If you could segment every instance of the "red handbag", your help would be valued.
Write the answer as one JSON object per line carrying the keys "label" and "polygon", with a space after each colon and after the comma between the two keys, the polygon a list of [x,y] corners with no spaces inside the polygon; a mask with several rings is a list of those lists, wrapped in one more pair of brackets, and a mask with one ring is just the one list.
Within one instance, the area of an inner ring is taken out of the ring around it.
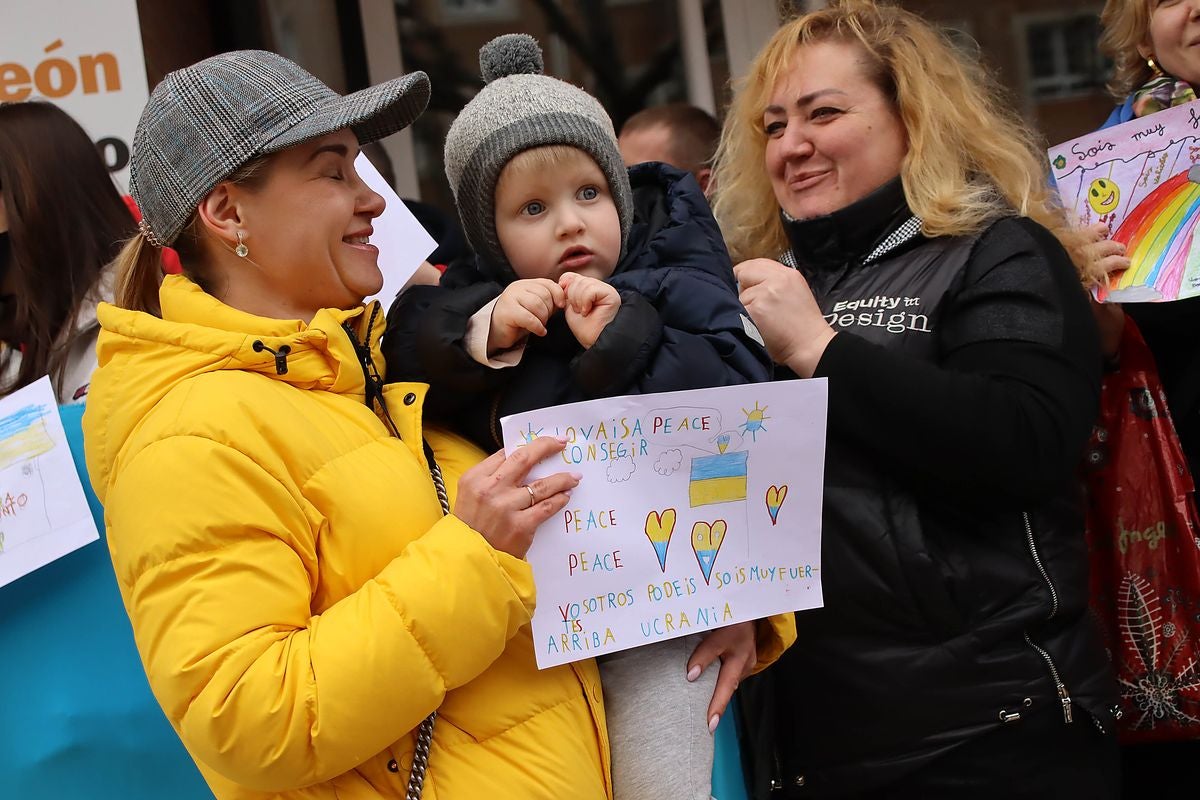
{"label": "red handbag", "polygon": [[1100,416],[1089,443],[1084,474],[1088,490],[1087,535],[1091,566],[1090,586],[1091,606],[1103,630],[1121,690],[1120,739],[1128,743],[1200,739],[1200,531],[1194,499],[1194,485],[1170,415],[1152,355],[1133,322],[1127,316],[1121,346],[1121,369],[1105,376],[1102,387]]}

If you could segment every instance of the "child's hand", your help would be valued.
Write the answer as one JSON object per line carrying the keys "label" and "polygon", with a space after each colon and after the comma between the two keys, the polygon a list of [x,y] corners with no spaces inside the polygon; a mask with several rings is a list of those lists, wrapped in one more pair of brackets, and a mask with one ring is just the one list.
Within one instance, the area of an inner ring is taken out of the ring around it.
{"label": "child's hand", "polygon": [[614,319],[622,303],[616,289],[600,280],[567,271],[559,278],[559,285],[565,292],[565,313],[568,326],[584,349],[590,349],[608,324]]}
{"label": "child's hand", "polygon": [[487,345],[489,355],[512,348],[531,333],[538,336],[546,335],[546,324],[556,311],[565,305],[566,297],[564,290],[557,283],[545,278],[516,280],[505,288],[493,308]]}

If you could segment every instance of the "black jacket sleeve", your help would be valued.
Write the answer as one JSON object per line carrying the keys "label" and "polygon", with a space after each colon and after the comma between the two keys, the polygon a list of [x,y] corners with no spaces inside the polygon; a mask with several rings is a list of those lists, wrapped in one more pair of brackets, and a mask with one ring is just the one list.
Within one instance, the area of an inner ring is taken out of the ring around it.
{"label": "black jacket sleeve", "polygon": [[434,418],[451,419],[478,402],[481,394],[489,394],[507,380],[506,370],[497,370],[478,363],[465,351],[464,340],[467,324],[472,315],[500,294],[500,285],[489,282],[453,289],[436,286],[414,286],[402,293],[389,309],[382,347],[387,366],[386,381],[419,381],[431,384],[427,406]]}
{"label": "black jacket sleeve", "polygon": [[607,325],[591,348],[580,352],[570,363],[572,378],[587,397],[602,397],[622,394],[644,374],[648,365],[662,343],[664,331],[662,320],[652,304],[635,291],[620,292],[621,306],[613,320]]}
{"label": "black jacket sleeve", "polygon": [[1029,220],[1018,218],[998,222],[978,240],[959,291],[949,303],[939,331],[940,363],[925,362],[881,348],[853,335],[840,333],[831,341],[815,372],[830,379],[830,430],[890,464],[892,474],[908,476],[917,488],[966,501],[1019,509],[1059,493],[1074,472],[1098,410],[1101,364],[1098,337],[1086,297],[1067,254],[1049,232]]}

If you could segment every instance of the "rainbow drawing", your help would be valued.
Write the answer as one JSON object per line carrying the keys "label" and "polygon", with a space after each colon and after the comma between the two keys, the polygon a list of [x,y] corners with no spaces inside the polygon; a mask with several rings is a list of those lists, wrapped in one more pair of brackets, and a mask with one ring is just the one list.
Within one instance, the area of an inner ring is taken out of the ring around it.
{"label": "rainbow drawing", "polygon": [[1153,302],[1191,296],[1200,291],[1200,254],[1194,246],[1194,235],[1200,216],[1200,167],[1193,166],[1188,170],[1177,174],[1160,184],[1128,213],[1112,236],[1113,240],[1124,244],[1132,266],[1114,277],[1097,291],[1097,299],[1125,302]]}
{"label": "rainbow drawing", "polygon": [[747,495],[747,467],[748,451],[737,451],[708,456],[698,457],[692,460],[689,487],[689,499],[691,507],[745,500]]}

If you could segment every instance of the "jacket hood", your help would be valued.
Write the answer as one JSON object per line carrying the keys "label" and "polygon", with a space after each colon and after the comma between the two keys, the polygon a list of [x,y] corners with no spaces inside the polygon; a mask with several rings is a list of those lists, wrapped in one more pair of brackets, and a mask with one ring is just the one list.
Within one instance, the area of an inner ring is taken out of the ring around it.
{"label": "jacket hood", "polygon": [[657,162],[647,162],[630,168],[629,172],[634,201],[635,215],[625,255],[614,271],[614,277],[630,272],[679,267],[690,267],[710,274],[736,291],[736,284],[724,240],[707,200],[691,173]]}
{"label": "jacket hood", "polygon": [[321,309],[309,323],[260,317],[229,307],[180,274],[166,276],[159,292],[162,318],[101,302],[96,312],[101,329],[97,345],[98,367],[90,389],[87,415],[103,415],[95,429],[104,440],[101,446],[88,448],[88,468],[99,495],[106,487],[110,469],[122,445],[152,408],[180,384],[208,373],[231,370],[253,373],[303,389],[333,392],[363,402],[367,390],[362,358],[369,357],[373,368],[382,373],[383,361],[378,345],[383,329],[378,303],[349,310]]}

